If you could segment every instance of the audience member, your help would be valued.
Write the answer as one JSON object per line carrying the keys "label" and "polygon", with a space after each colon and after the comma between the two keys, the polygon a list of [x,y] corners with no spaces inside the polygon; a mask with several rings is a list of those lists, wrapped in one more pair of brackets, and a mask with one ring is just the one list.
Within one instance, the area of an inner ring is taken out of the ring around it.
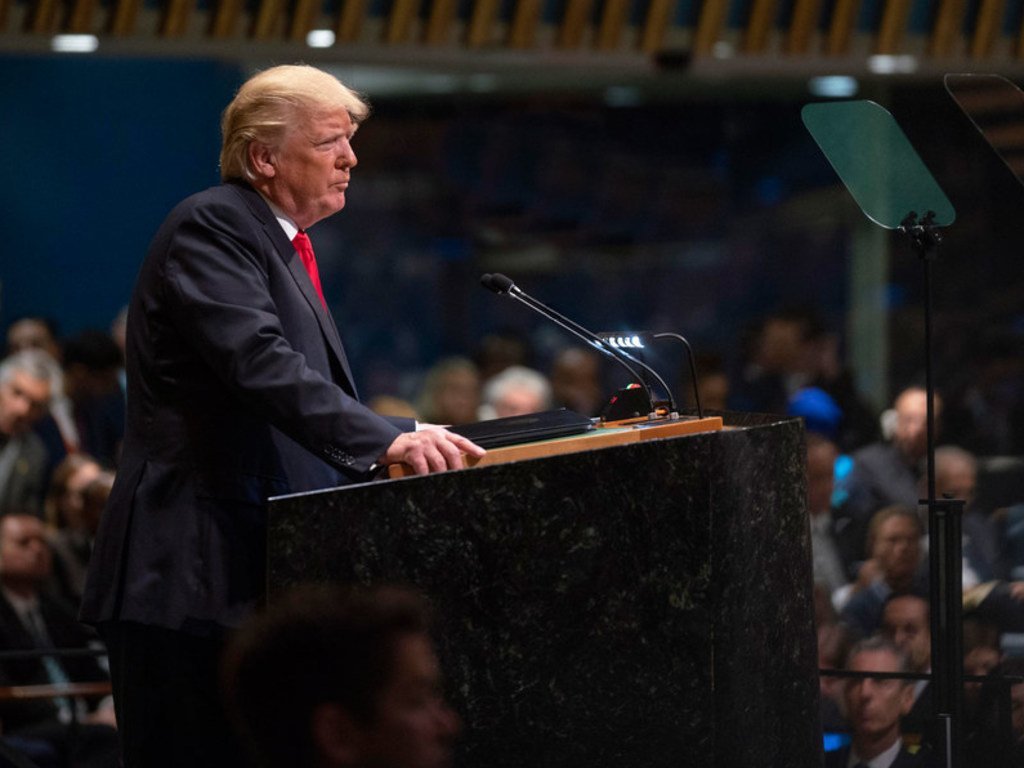
{"label": "audience member", "polygon": [[[911,671],[920,674],[931,673],[931,641],[929,604],[925,597],[911,594],[893,594],[883,608],[882,632],[907,658]],[[933,730],[931,726],[932,712],[932,690],[928,680],[920,680],[913,683],[913,705],[900,722],[905,742],[932,744]]]}
{"label": "audience member", "polygon": [[[916,508],[920,497],[920,481],[924,473],[924,461],[927,451],[926,391],[918,387],[911,387],[902,391],[893,403],[894,423],[891,439],[864,447],[853,454],[854,466],[847,483],[850,499],[851,514],[858,519],[867,520],[878,510],[891,505],[900,505]],[[937,424],[941,410],[941,400],[935,396],[935,415]]]}
{"label": "audience member", "polygon": [[[1002,677],[1024,678],[1024,657],[1010,657],[1003,660],[992,672],[993,682],[983,685],[979,697],[979,714],[976,728],[967,734],[966,751],[972,758],[972,766],[1008,765],[1017,768],[1024,765],[1024,680],[1015,680],[1008,685],[995,681]],[[1010,700],[1006,703],[1007,686]],[[1005,723],[1009,723],[1009,733],[1005,729]],[[1008,704],[1009,712],[1005,711]]]}
{"label": "audience member", "polygon": [[430,423],[446,425],[460,425],[477,421],[480,402],[480,377],[474,364],[465,357],[451,357],[442,360],[433,366],[427,373],[417,405],[417,409],[422,419]]}
{"label": "audience member", "polygon": [[481,419],[500,418],[518,416],[549,410],[552,403],[552,395],[551,388],[546,378],[535,370],[521,366],[511,366],[487,381],[484,385],[482,403],[479,413]]}
{"label": "audience member", "polygon": [[730,392],[730,407],[736,410],[784,414],[789,397],[812,380],[810,369],[810,351],[807,346],[808,330],[803,312],[781,311],[764,318],[758,327],[750,333],[746,343],[747,350],[745,364]]}
{"label": "audience member", "polygon": [[896,593],[928,594],[926,573],[923,568],[921,541],[924,531],[921,521],[913,508],[892,505],[877,512],[869,524],[867,542],[871,557],[861,568],[849,599],[842,602],[841,619],[857,637],[868,637],[880,628],[884,604],[890,595]]}
{"label": "audience member", "polygon": [[398,397],[387,395],[381,395],[371,398],[367,403],[367,407],[379,415],[384,416],[418,419],[418,414],[414,406],[407,401]]}
{"label": "audience member", "polygon": [[553,401],[558,406],[567,408],[585,416],[598,416],[608,399],[601,383],[601,366],[599,354],[593,350],[580,347],[568,347],[557,354],[552,363],[550,371],[550,379]]}
{"label": "audience member", "polygon": [[94,330],[83,332],[67,340],[64,346],[64,390],[72,404],[75,423],[78,431],[77,449],[88,453],[107,466],[116,466],[124,434],[125,418],[125,402],[120,382],[120,372],[123,364],[121,351],[108,333]]}
{"label": "audience member", "polygon": [[[9,650],[87,649],[97,642],[95,635],[78,622],[70,609],[47,594],[42,588],[51,576],[51,557],[42,521],[31,515],[9,514],[0,519],[0,647]],[[98,705],[91,705],[80,699],[52,698],[2,702],[0,713],[5,732],[48,741],[63,749],[69,749],[75,766],[118,766],[118,748],[112,701],[108,696]],[[93,657],[46,657],[2,661],[0,674],[7,685],[54,685],[70,682],[104,681],[107,677]]]}
{"label": "audience member", "polygon": [[[830,595],[816,583],[814,590],[815,623],[817,639],[819,669],[840,669],[849,649],[849,635],[845,627],[839,622],[831,601]],[[846,731],[846,722],[842,712],[842,678],[830,675],[821,675],[819,679],[820,693],[820,713],[822,728],[825,732]]]}
{"label": "audience member", "polygon": [[38,349],[44,351],[57,361],[61,361],[61,353],[56,326],[51,319],[39,316],[25,316],[14,321],[8,328],[6,338],[7,354],[11,355],[27,349]]}
{"label": "audience member", "polygon": [[1019,330],[1011,331],[998,330],[972,344],[975,359],[964,361],[961,370],[972,374],[956,387],[950,403],[947,423],[950,439],[980,456],[996,456],[1021,455],[1024,451],[1024,337]]}
{"label": "audience member", "polygon": [[[963,617],[963,650],[964,654],[963,671],[965,677],[987,676],[997,669],[1002,659],[998,627],[968,612]],[[977,730],[983,725],[981,718],[981,705],[982,683],[967,680],[964,685],[964,696],[965,712],[964,733],[968,734]]]}
{"label": "audience member", "polygon": [[[844,695],[848,719],[852,733],[852,744],[837,751],[826,754],[826,768],[848,768],[852,766],[871,766],[875,768],[908,768],[925,765],[924,754],[907,749],[903,743],[900,725],[901,718],[911,709],[913,702],[913,688],[909,680],[887,678],[866,677],[847,679]],[[851,650],[846,666],[848,670],[856,672],[905,673],[909,671],[906,656],[888,641],[878,636],[860,642]]]}
{"label": "audience member", "polygon": [[[721,356],[714,354],[703,354],[697,353],[695,357],[694,365],[697,371],[697,387],[702,409],[706,411],[727,411],[730,392],[730,381]],[[696,403],[692,395],[693,385],[690,379],[690,373],[687,366],[684,373],[680,393],[689,407],[695,407]]]}
{"label": "audience member", "polygon": [[44,443],[32,430],[33,425],[47,413],[53,392],[53,381],[59,378],[59,367],[44,351],[29,348],[10,356],[0,362],[0,514],[19,512],[41,515],[48,457]]}
{"label": "audience member", "polygon": [[512,365],[528,366],[532,364],[533,353],[528,339],[520,332],[508,329],[486,334],[481,340],[473,357],[480,379],[486,381]]}
{"label": "audience member", "polygon": [[[84,590],[85,578],[99,519],[95,504],[105,502],[103,490],[112,484],[112,474],[104,472],[99,463],[86,454],[78,453],[67,456],[56,469],[51,479],[44,507],[49,528],[47,536],[54,558],[55,591],[70,604],[77,608]],[[90,489],[99,489],[99,499],[89,500]],[[103,476],[108,475],[104,484]]]}
{"label": "audience member", "polygon": [[265,613],[252,617],[227,647],[223,676],[226,702],[240,736],[249,747],[257,765],[267,768],[438,768],[451,764],[453,744],[460,730],[460,719],[446,704],[441,691],[441,674],[429,634],[429,618],[425,601],[413,593],[393,587],[350,591],[337,587],[307,586],[279,596]]}
{"label": "audience member", "polygon": [[830,597],[849,582],[851,569],[862,538],[849,541],[849,520],[845,518],[837,522],[844,524],[840,529],[832,512],[832,501],[834,466],[838,453],[835,443],[816,433],[808,433],[806,441],[807,496],[811,536],[813,578],[815,583],[825,589]]}
{"label": "audience member", "polygon": [[[983,582],[992,580],[1003,570],[999,564],[999,550],[998,533],[995,523],[987,511],[979,509],[974,505],[977,480],[977,461],[971,453],[959,447],[947,445],[935,449],[935,472],[936,498],[962,499],[965,503],[964,513],[961,519],[962,532],[963,568],[963,586],[965,590]],[[921,485],[921,499],[927,496],[926,480]]]}

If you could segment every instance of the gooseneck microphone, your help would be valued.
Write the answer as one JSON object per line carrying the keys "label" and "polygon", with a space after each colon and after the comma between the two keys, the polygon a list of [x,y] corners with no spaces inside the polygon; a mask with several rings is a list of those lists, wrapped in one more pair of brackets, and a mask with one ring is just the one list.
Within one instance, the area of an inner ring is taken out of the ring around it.
{"label": "gooseneck microphone", "polygon": [[482,275],[480,281],[483,286],[494,293],[510,296],[550,320],[623,366],[644,389],[652,408],[656,401],[652,389],[645,379],[630,363],[636,364],[651,374],[659,383],[668,397],[670,413],[676,410],[671,391],[660,375],[645,363],[623,351],[611,346],[602,338],[521,290],[511,279],[501,273],[489,274]]}

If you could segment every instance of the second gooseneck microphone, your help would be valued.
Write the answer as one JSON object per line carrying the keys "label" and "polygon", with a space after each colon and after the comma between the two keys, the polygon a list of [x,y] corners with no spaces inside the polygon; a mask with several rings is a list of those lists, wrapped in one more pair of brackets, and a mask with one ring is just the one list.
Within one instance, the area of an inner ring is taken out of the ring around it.
{"label": "second gooseneck microphone", "polygon": [[631,375],[645,390],[652,409],[656,401],[650,386],[632,364],[639,366],[650,373],[664,389],[668,398],[670,412],[675,412],[675,404],[670,390],[660,375],[646,364],[625,352],[612,347],[601,337],[578,324],[519,289],[511,279],[501,273],[489,274],[482,275],[480,282],[483,286],[493,292],[514,298],[576,336],[586,343],[614,360],[628,371]]}

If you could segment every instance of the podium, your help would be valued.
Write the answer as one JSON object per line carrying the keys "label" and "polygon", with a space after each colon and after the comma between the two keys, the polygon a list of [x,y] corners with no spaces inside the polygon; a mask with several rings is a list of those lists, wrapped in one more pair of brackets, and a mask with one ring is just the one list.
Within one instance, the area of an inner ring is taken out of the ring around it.
{"label": "podium", "polygon": [[308,581],[404,583],[425,592],[436,606],[438,647],[449,701],[465,721],[456,765],[475,768],[604,768],[818,766],[821,762],[816,641],[813,627],[809,533],[806,513],[803,428],[799,420],[723,412],[724,430],[627,444],[427,476],[391,480],[274,499],[268,509],[268,594],[271,601],[286,587]]}

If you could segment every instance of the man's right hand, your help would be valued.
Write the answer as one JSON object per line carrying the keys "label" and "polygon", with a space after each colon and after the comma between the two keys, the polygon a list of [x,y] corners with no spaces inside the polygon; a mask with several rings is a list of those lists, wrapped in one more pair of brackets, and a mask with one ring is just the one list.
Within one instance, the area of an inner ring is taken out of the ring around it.
{"label": "man's right hand", "polygon": [[432,427],[413,432],[401,433],[378,460],[378,464],[388,464],[403,463],[409,466],[417,476],[444,470],[464,468],[463,453],[478,458],[485,454],[484,450],[466,438],[441,428]]}

